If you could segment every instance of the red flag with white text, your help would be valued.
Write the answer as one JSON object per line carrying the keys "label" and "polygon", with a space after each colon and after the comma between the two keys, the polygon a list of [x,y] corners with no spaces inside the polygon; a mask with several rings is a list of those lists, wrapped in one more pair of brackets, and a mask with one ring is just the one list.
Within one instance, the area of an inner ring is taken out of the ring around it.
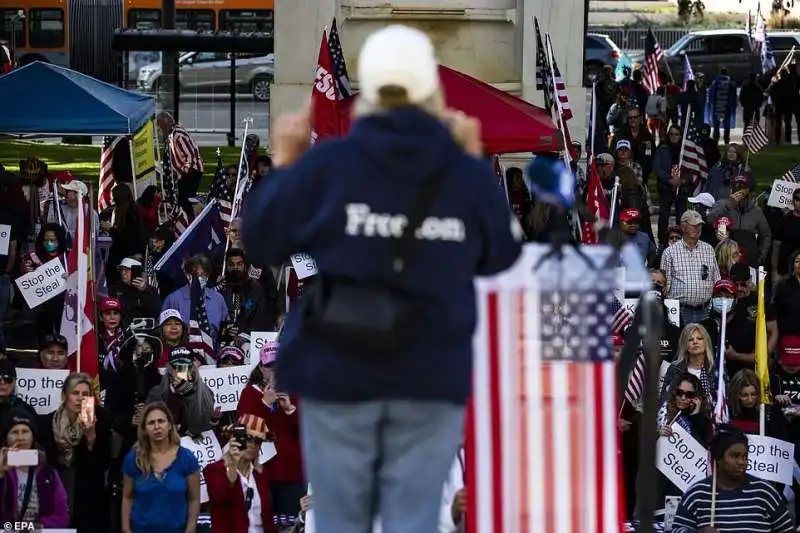
{"label": "red flag with white text", "polygon": [[[593,157],[589,167],[589,174],[587,178],[587,196],[586,207],[589,215],[593,216],[595,220],[603,220],[608,221],[610,214],[610,210],[599,173],[596,160]],[[598,237],[593,222],[585,220],[582,223],[583,244],[598,244]]]}
{"label": "red flag with white text", "polygon": [[323,31],[318,60],[314,85],[312,91],[312,109],[313,113],[312,124],[312,143],[327,137],[337,137],[341,135],[340,107],[337,83],[333,76],[334,68],[333,60],[325,31]]}
{"label": "red flag with white text", "polygon": [[[70,370],[84,372],[93,377],[97,376],[99,363],[96,333],[94,326],[94,289],[89,270],[90,252],[90,228],[88,227],[85,206],[87,199],[79,193],[78,218],[75,239],[76,244],[67,254],[67,272],[68,276],[65,295],[64,308],[62,313],[61,334],[67,339],[69,356],[68,365]],[[75,355],[80,352],[80,361]]]}

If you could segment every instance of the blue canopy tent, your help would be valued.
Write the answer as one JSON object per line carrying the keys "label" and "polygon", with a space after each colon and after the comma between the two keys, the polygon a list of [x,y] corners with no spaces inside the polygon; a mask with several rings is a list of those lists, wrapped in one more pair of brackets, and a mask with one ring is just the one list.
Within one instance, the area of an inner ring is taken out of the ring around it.
{"label": "blue canopy tent", "polygon": [[132,135],[154,117],[156,109],[155,100],[151,97],[128,91],[66,68],[43,62],[34,62],[0,77],[0,101],[6,102],[7,107],[0,117],[0,134],[27,136],[102,135]]}

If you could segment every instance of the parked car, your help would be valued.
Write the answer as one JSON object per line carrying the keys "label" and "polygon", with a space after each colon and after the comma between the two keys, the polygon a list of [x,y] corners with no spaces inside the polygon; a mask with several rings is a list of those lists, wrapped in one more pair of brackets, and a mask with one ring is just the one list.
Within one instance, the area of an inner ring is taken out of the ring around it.
{"label": "parked car", "polygon": [[[221,52],[188,52],[179,57],[179,77],[182,91],[198,93],[224,93],[229,91],[230,79],[230,61],[229,54]],[[274,54],[239,54],[236,59],[236,92],[251,94],[258,101],[269,101],[269,89],[274,77]],[[153,93],[160,89],[162,70],[160,61],[140,67],[137,85],[140,90]]]}
{"label": "parked car", "polygon": [[[753,49],[745,29],[720,29],[691,32],[685,35],[664,53],[665,62],[676,81],[682,82],[684,72],[684,55],[688,56],[694,73],[703,72],[708,80],[717,76],[722,67],[727,67],[729,75],[739,84],[743,83],[751,72],[761,72],[761,61],[759,53]],[[778,32],[768,34],[768,38],[772,46],[776,64],[780,65],[793,46],[800,48],[800,32]],[[635,63],[643,64],[644,54],[640,53],[632,56]],[[667,67],[662,64],[662,72],[666,73]]]}
{"label": "parked car", "polygon": [[596,33],[587,33],[585,56],[586,71],[588,75],[596,74],[602,71],[604,65],[611,65],[615,70],[619,60],[624,54],[608,35]]}

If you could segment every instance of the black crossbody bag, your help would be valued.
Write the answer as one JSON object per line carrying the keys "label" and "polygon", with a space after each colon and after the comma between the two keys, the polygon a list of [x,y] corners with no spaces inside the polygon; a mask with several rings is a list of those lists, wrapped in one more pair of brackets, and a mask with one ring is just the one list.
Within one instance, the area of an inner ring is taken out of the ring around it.
{"label": "black crossbody bag", "polygon": [[[412,332],[417,314],[415,310],[417,304],[407,295],[402,293],[385,282],[356,280],[337,276],[331,276],[321,272],[314,281],[310,291],[303,296],[300,304],[303,317],[303,327],[308,333],[323,338],[332,345],[345,351],[391,355],[401,352],[405,347]],[[393,239],[391,259],[388,270],[394,276],[402,273],[415,238],[416,231],[422,224],[428,213],[442,176],[434,175],[423,182],[410,210],[408,221],[400,238]]]}

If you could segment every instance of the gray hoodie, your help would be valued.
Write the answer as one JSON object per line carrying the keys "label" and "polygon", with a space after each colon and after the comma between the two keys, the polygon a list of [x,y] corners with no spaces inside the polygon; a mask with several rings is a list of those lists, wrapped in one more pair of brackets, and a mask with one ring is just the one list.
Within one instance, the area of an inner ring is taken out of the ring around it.
{"label": "gray hoodie", "polygon": [[[215,399],[213,393],[200,376],[197,368],[193,365],[190,369],[190,376],[195,385],[193,391],[187,395],[180,397],[184,405],[181,423],[178,431],[181,436],[187,435],[196,436],[212,428],[211,420],[213,415]],[[152,388],[147,397],[147,403],[159,401],[169,404],[168,399],[171,394],[168,369],[160,383]]]}
{"label": "gray hoodie", "polygon": [[[736,207],[729,209],[726,204],[726,199],[718,200],[710,212],[707,220],[712,224],[719,218],[723,216],[729,217],[733,223],[733,227],[728,229],[752,233],[754,241],[757,237],[758,255],[758,264],[763,265],[769,253],[771,244],[771,229],[762,210],[748,197]],[[740,242],[741,246],[747,243]]]}

